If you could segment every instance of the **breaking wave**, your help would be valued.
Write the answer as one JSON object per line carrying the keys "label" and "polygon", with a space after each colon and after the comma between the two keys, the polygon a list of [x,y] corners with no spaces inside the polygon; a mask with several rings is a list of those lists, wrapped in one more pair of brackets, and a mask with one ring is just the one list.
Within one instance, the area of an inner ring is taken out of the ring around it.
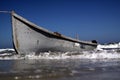
{"label": "breaking wave", "polygon": [[38,55],[36,55],[33,53],[26,55],[22,55],[16,54],[15,50],[13,49],[0,49],[0,60],[6,60],[21,59],[120,59],[120,53],[119,44],[111,44],[109,45],[98,45],[96,49],[91,51],[74,52],[67,52],[63,53],[59,52],[47,52],[41,53]]}

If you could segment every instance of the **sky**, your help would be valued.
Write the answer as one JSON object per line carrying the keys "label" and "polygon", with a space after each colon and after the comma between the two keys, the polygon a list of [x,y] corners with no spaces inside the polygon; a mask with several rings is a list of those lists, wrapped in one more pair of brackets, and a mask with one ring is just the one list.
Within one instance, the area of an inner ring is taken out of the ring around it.
{"label": "sky", "polygon": [[[0,0],[0,11],[9,11],[13,10],[18,14],[23,17],[39,26],[43,26],[42,27],[54,32],[56,32],[56,31],[66,36],[68,36],[74,38],[76,34],[79,35],[79,39],[82,40],[90,41],[91,40],[97,40],[99,44],[105,43],[116,42],[120,42],[120,36],[119,38],[120,30],[120,0]],[[0,13],[0,48],[11,48],[13,47],[12,40],[12,33],[11,18],[10,14],[6,13]]]}

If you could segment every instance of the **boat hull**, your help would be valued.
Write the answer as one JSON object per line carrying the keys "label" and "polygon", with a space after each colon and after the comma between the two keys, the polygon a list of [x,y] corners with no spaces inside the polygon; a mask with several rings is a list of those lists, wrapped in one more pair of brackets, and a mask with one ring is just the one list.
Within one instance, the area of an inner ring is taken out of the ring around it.
{"label": "boat hull", "polygon": [[95,43],[82,42],[81,40],[81,42],[77,40],[72,39],[64,36],[56,32],[51,32],[45,29],[44,29],[41,27],[38,28],[38,26],[32,23],[18,15],[14,13],[12,13],[12,18],[13,34],[13,41],[15,49],[18,52],[16,53],[23,54],[27,54],[34,53],[39,54],[41,52],[45,52],[49,51],[56,52],[63,52],[74,51],[91,50],[95,48],[96,48],[97,44]]}

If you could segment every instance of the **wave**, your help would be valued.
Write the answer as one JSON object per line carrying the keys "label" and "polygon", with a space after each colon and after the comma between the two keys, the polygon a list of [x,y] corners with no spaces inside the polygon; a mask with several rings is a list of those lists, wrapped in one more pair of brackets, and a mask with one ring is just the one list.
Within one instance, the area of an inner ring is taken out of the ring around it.
{"label": "wave", "polygon": [[[63,53],[59,52],[47,52],[41,53],[36,55],[35,53],[31,53],[26,55],[22,55],[16,54],[15,50],[13,49],[0,49],[0,60],[7,60],[22,59],[120,59],[120,49],[118,49],[120,44],[120,43],[116,44],[102,45],[98,45],[96,49],[91,51],[74,52],[67,52]],[[107,50],[105,49],[110,48],[112,49]]]}

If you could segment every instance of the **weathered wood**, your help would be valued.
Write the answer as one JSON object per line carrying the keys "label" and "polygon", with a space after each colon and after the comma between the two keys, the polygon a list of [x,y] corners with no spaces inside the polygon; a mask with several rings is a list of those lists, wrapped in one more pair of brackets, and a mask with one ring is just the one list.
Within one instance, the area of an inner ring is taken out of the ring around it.
{"label": "weathered wood", "polygon": [[94,40],[93,42],[91,41],[83,41],[75,39],[68,37],[65,36],[57,32],[53,32],[49,31],[48,30],[36,25],[22,17],[18,15],[14,12],[12,12],[12,20],[13,36],[13,41],[15,48],[17,52],[17,53],[21,54],[25,54],[34,53],[39,54],[40,52],[53,51],[62,52],[73,51],[90,50],[96,48],[97,44]]}

